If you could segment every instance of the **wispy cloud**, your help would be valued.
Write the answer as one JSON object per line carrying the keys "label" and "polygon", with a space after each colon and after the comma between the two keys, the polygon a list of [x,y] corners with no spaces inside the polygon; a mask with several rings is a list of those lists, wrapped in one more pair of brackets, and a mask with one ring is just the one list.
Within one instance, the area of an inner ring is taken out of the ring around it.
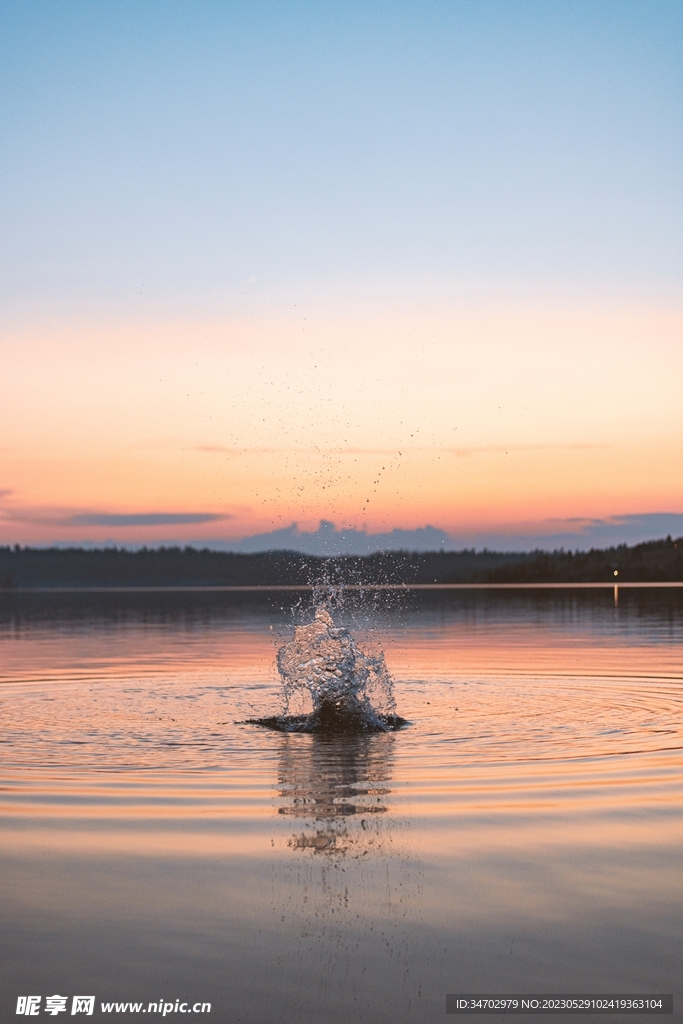
{"label": "wispy cloud", "polygon": [[236,456],[257,455],[304,454],[348,456],[402,456],[410,453],[435,454],[449,454],[459,457],[469,457],[478,455],[507,454],[511,452],[519,452],[553,450],[578,450],[603,449],[610,446],[602,443],[545,443],[521,445],[517,444],[507,445],[459,446],[455,447],[418,445],[408,444],[400,448],[322,447],[234,447],[218,445],[193,445],[191,450],[204,453]]}
{"label": "wispy cloud", "polygon": [[[202,453],[223,455],[236,457],[272,455],[303,455],[349,457],[392,457],[404,455],[408,449],[386,448],[321,447],[323,446],[305,447],[292,446],[288,447],[234,447],[215,445],[192,446],[191,450]],[[410,451],[439,451],[443,449],[412,447]]]}
{"label": "wispy cloud", "polygon": [[663,538],[669,535],[676,537],[683,535],[683,513],[664,512],[652,513],[615,515],[603,518],[578,517],[551,519],[535,522],[511,524],[507,528],[503,523],[498,530],[462,532],[449,535],[453,547],[472,547],[506,551],[551,550],[559,548],[574,550],[587,550],[593,547],[602,548],[624,544],[630,545]]}
{"label": "wispy cloud", "polygon": [[295,452],[310,451],[314,449],[305,449],[274,447],[233,447],[217,445],[202,445],[198,446],[192,446],[191,450],[204,453],[212,454],[235,455],[235,456],[253,454],[286,454]]}
{"label": "wispy cloud", "polygon": [[96,513],[85,513],[72,516],[62,520],[62,525],[77,526],[96,526],[119,527],[142,526],[158,526],[196,524],[225,520],[233,517],[225,514],[203,513],[140,513],[118,514]]}
{"label": "wispy cloud", "polygon": [[234,518],[230,513],[171,513],[163,512],[141,513],[107,513],[79,510],[52,509],[29,507],[17,508],[5,507],[0,513],[0,518],[13,522],[28,524],[77,528],[82,527],[105,527],[114,528],[192,525],[224,521]]}
{"label": "wispy cloud", "polygon": [[447,452],[458,457],[467,457],[479,455],[504,454],[511,452],[552,451],[561,451],[603,449],[610,446],[606,443],[544,443],[543,444],[513,445],[490,445],[486,446],[458,447],[435,449],[437,451]]}

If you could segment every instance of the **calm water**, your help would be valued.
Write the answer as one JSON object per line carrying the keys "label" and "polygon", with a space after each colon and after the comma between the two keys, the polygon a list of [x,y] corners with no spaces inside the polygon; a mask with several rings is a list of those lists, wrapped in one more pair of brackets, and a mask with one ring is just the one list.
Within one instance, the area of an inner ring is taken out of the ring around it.
{"label": "calm water", "polygon": [[210,1020],[253,1022],[416,1022],[444,1020],[446,992],[675,992],[675,1018],[683,1005],[682,820],[683,590],[620,590],[618,608],[610,591],[454,592],[352,599],[334,614],[368,650],[384,650],[398,711],[412,723],[399,733],[340,738],[280,734],[236,722],[280,710],[281,692],[275,661],[278,648],[311,613],[301,594],[10,595],[0,598],[0,650],[3,957],[2,1010],[14,1019],[17,995],[93,994],[101,1001],[211,1001]]}

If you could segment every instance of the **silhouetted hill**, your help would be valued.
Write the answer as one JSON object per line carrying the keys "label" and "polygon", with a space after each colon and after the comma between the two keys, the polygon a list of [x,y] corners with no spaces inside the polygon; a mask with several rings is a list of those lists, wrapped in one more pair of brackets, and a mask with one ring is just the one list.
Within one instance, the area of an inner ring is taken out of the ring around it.
{"label": "silhouetted hill", "polygon": [[257,586],[316,584],[327,580],[332,583],[493,583],[683,581],[683,538],[675,541],[670,539],[586,552],[533,552],[528,554],[465,550],[460,552],[387,552],[365,556],[325,558],[284,551],[255,554],[239,554],[176,547],[130,551],[123,549],[43,549],[14,546],[0,548],[0,587],[5,589],[22,588],[72,587]]}

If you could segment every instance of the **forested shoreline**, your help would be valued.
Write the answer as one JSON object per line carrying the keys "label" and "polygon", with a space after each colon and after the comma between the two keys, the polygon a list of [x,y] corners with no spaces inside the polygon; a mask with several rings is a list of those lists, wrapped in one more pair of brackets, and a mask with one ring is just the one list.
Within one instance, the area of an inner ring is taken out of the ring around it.
{"label": "forested shoreline", "polygon": [[580,552],[565,551],[517,553],[465,550],[457,552],[385,552],[367,556],[317,557],[284,550],[257,554],[240,554],[192,548],[166,547],[133,551],[121,548],[86,549],[62,548],[0,547],[0,588],[6,591],[23,588],[85,587],[290,586],[324,583],[388,584],[443,583],[575,583],[598,582],[683,582],[683,538],[661,540]]}

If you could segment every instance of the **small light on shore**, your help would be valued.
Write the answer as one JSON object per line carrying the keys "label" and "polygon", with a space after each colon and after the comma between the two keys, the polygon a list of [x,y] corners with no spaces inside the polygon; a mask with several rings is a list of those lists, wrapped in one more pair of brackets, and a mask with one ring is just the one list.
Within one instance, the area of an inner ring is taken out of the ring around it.
{"label": "small light on shore", "polygon": [[614,575],[615,577],[618,576],[618,570],[614,570]]}

